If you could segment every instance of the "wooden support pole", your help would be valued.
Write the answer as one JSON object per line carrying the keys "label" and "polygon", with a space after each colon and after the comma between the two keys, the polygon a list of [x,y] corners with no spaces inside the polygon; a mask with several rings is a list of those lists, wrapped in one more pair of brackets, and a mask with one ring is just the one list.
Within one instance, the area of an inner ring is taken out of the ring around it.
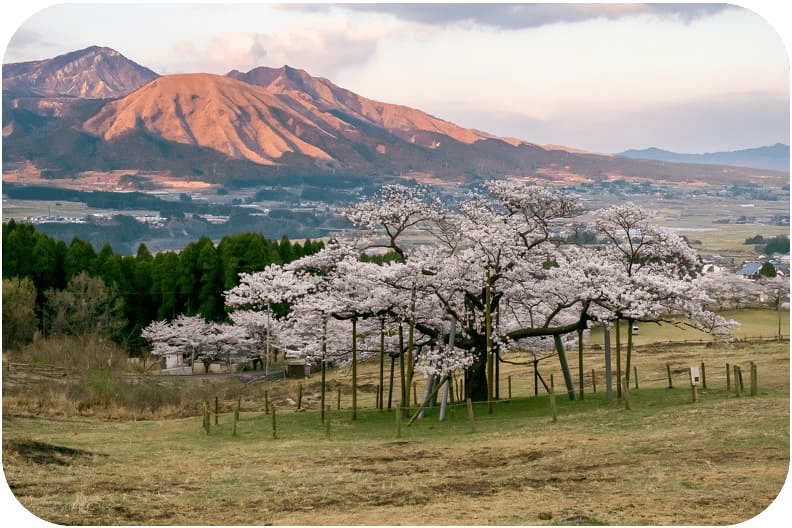
{"label": "wooden support pole", "polygon": [[700,365],[700,372],[701,378],[702,390],[707,390],[706,379],[705,363],[702,361]]}
{"label": "wooden support pole", "polygon": [[729,390],[731,389],[731,371],[729,363],[726,363],[726,389]]}
{"label": "wooden support pole", "polygon": [[341,408],[341,389],[340,385],[337,389],[337,410],[340,410]]}
{"label": "wooden support pole", "polygon": [[326,438],[328,439],[330,438],[331,424],[331,412],[332,406],[330,405],[326,405],[325,413],[326,427]]}
{"label": "wooden support pole", "polygon": [[241,405],[241,396],[239,396],[237,403],[237,408],[236,408],[233,416],[232,435],[232,436],[236,436],[237,434],[237,423],[239,420],[240,411]]}
{"label": "wooden support pole", "polygon": [[301,410],[301,406],[302,398],[303,388],[302,384],[300,384],[298,390],[297,406],[297,410]]}
{"label": "wooden support pole", "polygon": [[549,399],[551,410],[553,423],[557,423],[558,419],[557,417],[556,402],[555,396],[552,384],[549,393]]}
{"label": "wooden support pole", "polygon": [[486,271],[485,286],[485,315],[486,357],[487,392],[488,410],[489,415],[493,413],[494,381],[494,370],[491,340],[491,295],[490,272],[489,267]]}
{"label": "wooden support pole", "polygon": [[626,410],[631,410],[628,381],[627,376],[623,376],[621,381],[622,389],[622,396],[624,400]]}
{"label": "wooden support pole", "polygon": [[357,319],[356,317],[352,319],[353,338],[352,341],[352,405],[353,411],[352,420],[357,420]]}
{"label": "wooden support pole", "polygon": [[512,398],[512,389],[511,376],[508,376],[508,397],[510,401]]}
{"label": "wooden support pole", "polygon": [[272,429],[273,439],[277,439],[277,433],[276,412],[276,408],[274,404],[272,406]]}
{"label": "wooden support pole", "polygon": [[750,365],[751,370],[750,372],[751,376],[750,395],[752,396],[756,396],[758,392],[757,368],[757,367],[753,360]]}
{"label": "wooden support pole", "polygon": [[672,379],[671,368],[669,363],[666,363],[667,376],[668,380],[668,387],[669,389],[673,389]]}
{"label": "wooden support pole", "polygon": [[634,380],[634,385],[636,390],[639,390],[638,381],[637,366],[633,366]]}
{"label": "wooden support pole", "polygon": [[219,425],[219,401],[217,395],[215,398],[215,425]]}
{"label": "wooden support pole", "polygon": [[423,402],[418,408],[416,412],[410,419],[407,424],[408,428],[415,419],[422,416],[422,412],[428,403],[433,400],[435,395],[445,382],[449,376],[448,374],[444,374],[439,381],[434,387],[433,391],[426,391],[426,396]]}
{"label": "wooden support pole", "polygon": [[578,328],[578,366],[579,388],[579,399],[584,399],[584,360],[583,355],[584,351],[583,346],[583,330]]}
{"label": "wooden support pole", "polygon": [[692,401],[694,404],[697,400],[697,386],[693,379],[693,373],[691,369],[690,374],[690,383],[692,394]]}
{"label": "wooden support pole", "polygon": [[467,398],[466,402],[467,406],[469,421],[471,428],[471,432],[475,434],[475,421],[473,407],[471,398]]}
{"label": "wooden support pole", "polygon": [[265,414],[269,414],[269,399],[268,390],[265,390],[264,397],[265,395]]}
{"label": "wooden support pole", "polygon": [[742,374],[741,367],[738,367],[738,375],[740,390],[742,392],[744,392],[744,387],[743,378]]}
{"label": "wooden support pole", "polygon": [[417,391],[417,383],[414,382],[413,385],[413,399],[414,403],[417,407],[418,404]]}
{"label": "wooden support pole", "polygon": [[399,438],[401,437],[401,418],[402,412],[401,407],[402,407],[401,403],[403,402],[399,401],[397,406],[395,410],[396,424],[396,437]]}
{"label": "wooden support pole", "polygon": [[592,369],[591,373],[592,375],[592,387],[593,393],[596,393],[597,391],[596,377],[596,373],[595,369]]}

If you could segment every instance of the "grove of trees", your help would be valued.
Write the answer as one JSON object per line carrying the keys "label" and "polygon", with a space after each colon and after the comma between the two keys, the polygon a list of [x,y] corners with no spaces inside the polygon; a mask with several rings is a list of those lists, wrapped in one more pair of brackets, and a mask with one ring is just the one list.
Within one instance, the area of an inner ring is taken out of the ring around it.
{"label": "grove of trees", "polygon": [[[206,320],[219,322],[228,320],[222,292],[236,285],[240,273],[252,273],[274,263],[282,264],[320,250],[324,243],[307,240],[302,244],[291,242],[285,237],[278,241],[268,240],[259,234],[247,233],[224,237],[216,247],[208,237],[189,244],[182,252],[168,252],[151,255],[145,245],[141,244],[135,256],[119,256],[107,243],[97,253],[89,243],[77,238],[67,245],[35,230],[34,225],[12,221],[2,224],[2,273],[4,281],[4,344],[13,342],[17,345],[30,341],[36,329],[46,336],[52,333],[73,333],[89,323],[72,320],[88,302],[95,311],[85,316],[94,318],[90,326],[94,331],[98,322],[117,342],[125,344],[133,355],[147,345],[140,332],[154,320],[172,320],[181,315],[199,315]],[[10,310],[11,302],[29,302],[32,295],[31,316],[18,332],[11,333],[11,319],[22,312]]]}

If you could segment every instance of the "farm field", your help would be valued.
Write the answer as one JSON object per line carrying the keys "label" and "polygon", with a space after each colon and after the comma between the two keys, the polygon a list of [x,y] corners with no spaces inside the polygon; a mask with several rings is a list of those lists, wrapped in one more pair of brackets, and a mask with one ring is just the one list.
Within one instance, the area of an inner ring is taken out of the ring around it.
{"label": "farm field", "polygon": [[[452,406],[442,423],[435,408],[409,426],[395,412],[373,409],[379,373],[378,361],[360,365],[357,420],[352,421],[349,368],[330,372],[327,404],[332,404],[330,430],[321,421],[317,405],[319,377],[245,386],[229,384],[221,394],[220,423],[205,434],[199,416],[165,420],[120,421],[81,416],[38,416],[6,410],[4,394],[3,463],[7,483],[22,505],[38,517],[57,524],[200,525],[730,525],[751,519],[770,506],[785,482],[789,468],[789,341],[671,344],[654,341],[642,330],[633,358],[640,385],[630,391],[630,411],[619,401],[606,401],[601,376],[595,393],[588,372],[603,369],[602,350],[587,349],[584,356],[586,379],[584,399],[572,402],[566,397],[557,358],[540,362],[540,371],[545,379],[554,374],[558,422],[553,422],[547,393],[534,397],[532,366],[502,364],[499,401],[490,415],[485,404],[476,405],[472,428],[464,405]],[[707,387],[693,404],[687,369],[705,362]],[[727,391],[725,363],[743,368],[746,391],[737,396],[733,382]],[[758,365],[758,395],[748,395],[748,362]],[[275,439],[271,415],[263,412],[263,390],[277,406]],[[239,394],[242,410],[234,437],[232,412]],[[577,353],[569,353],[570,366],[577,389]],[[299,413],[294,401],[302,384],[304,401]],[[665,364],[671,365],[674,388],[669,390]],[[338,411],[335,388],[341,386],[343,397]],[[774,335],[773,324],[764,333]]]}

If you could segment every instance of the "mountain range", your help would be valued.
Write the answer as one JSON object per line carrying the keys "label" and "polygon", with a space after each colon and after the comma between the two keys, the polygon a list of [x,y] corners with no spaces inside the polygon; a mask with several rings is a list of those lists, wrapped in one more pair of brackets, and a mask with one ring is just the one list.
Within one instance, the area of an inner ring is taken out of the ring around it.
{"label": "mountain range", "polygon": [[656,148],[652,148],[640,150],[629,150],[618,155],[636,159],[655,160],[676,163],[712,164],[769,169],[767,170],[789,171],[790,165],[790,145],[779,143],[769,146],[732,151],[696,154],[682,154]]}
{"label": "mountain range", "polygon": [[73,177],[86,170],[123,170],[166,171],[173,176],[219,182],[305,175],[354,175],[377,180],[406,177],[438,182],[448,181],[467,182],[490,178],[514,177],[530,181],[598,181],[616,179],[701,183],[788,182],[789,160],[773,169],[698,164],[694,159],[672,164],[660,159],[640,159],[632,152],[615,155],[587,153],[559,146],[545,146],[464,128],[417,109],[371,100],[294,67],[259,67],[247,72],[232,71],[225,75],[202,73],[160,75],[109,48],[92,47],[46,60],[3,65],[3,168],[25,163],[53,177]]}

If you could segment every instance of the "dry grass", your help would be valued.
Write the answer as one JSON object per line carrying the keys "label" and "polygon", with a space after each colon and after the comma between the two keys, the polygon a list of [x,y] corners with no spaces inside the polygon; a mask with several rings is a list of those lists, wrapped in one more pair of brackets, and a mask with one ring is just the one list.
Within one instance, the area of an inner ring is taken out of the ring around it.
{"label": "dry grass", "polygon": [[[200,429],[200,417],[139,422],[103,421],[80,416],[57,418],[3,412],[3,464],[9,486],[22,505],[45,520],[61,524],[202,525],[363,525],[602,524],[729,525],[752,518],[768,506],[782,488],[789,466],[789,342],[756,345],[643,347],[635,353],[642,387],[632,394],[632,411],[604,400],[601,390],[576,403],[559,396],[559,422],[550,420],[547,397],[522,398],[533,393],[531,369],[524,366],[503,366],[502,379],[512,375],[513,391],[522,397],[499,405],[491,417],[484,406],[477,407],[476,432],[472,434],[463,408],[456,408],[443,424],[434,412],[396,436],[393,414],[368,409],[353,423],[348,410],[334,411],[330,439],[316,411],[295,412],[298,380],[222,389],[221,412],[230,412],[241,389],[244,408],[236,437],[231,435],[231,414],[223,414],[208,436]],[[760,389],[758,397],[735,396],[714,369],[698,404],[690,404],[690,391],[681,380],[674,390],[665,389],[664,364],[743,363],[753,360],[759,365]],[[272,439],[271,416],[261,413],[263,390],[278,404],[278,439]],[[361,384],[369,386],[378,378],[378,365],[361,366]],[[358,402],[371,408],[374,392],[359,394]],[[333,384],[348,381],[348,371],[331,375]],[[304,393],[312,394],[317,378],[303,381]],[[342,407],[348,409],[351,394],[342,389]],[[586,355],[587,366],[601,359],[592,351]],[[327,401],[336,405],[334,388]]]}

